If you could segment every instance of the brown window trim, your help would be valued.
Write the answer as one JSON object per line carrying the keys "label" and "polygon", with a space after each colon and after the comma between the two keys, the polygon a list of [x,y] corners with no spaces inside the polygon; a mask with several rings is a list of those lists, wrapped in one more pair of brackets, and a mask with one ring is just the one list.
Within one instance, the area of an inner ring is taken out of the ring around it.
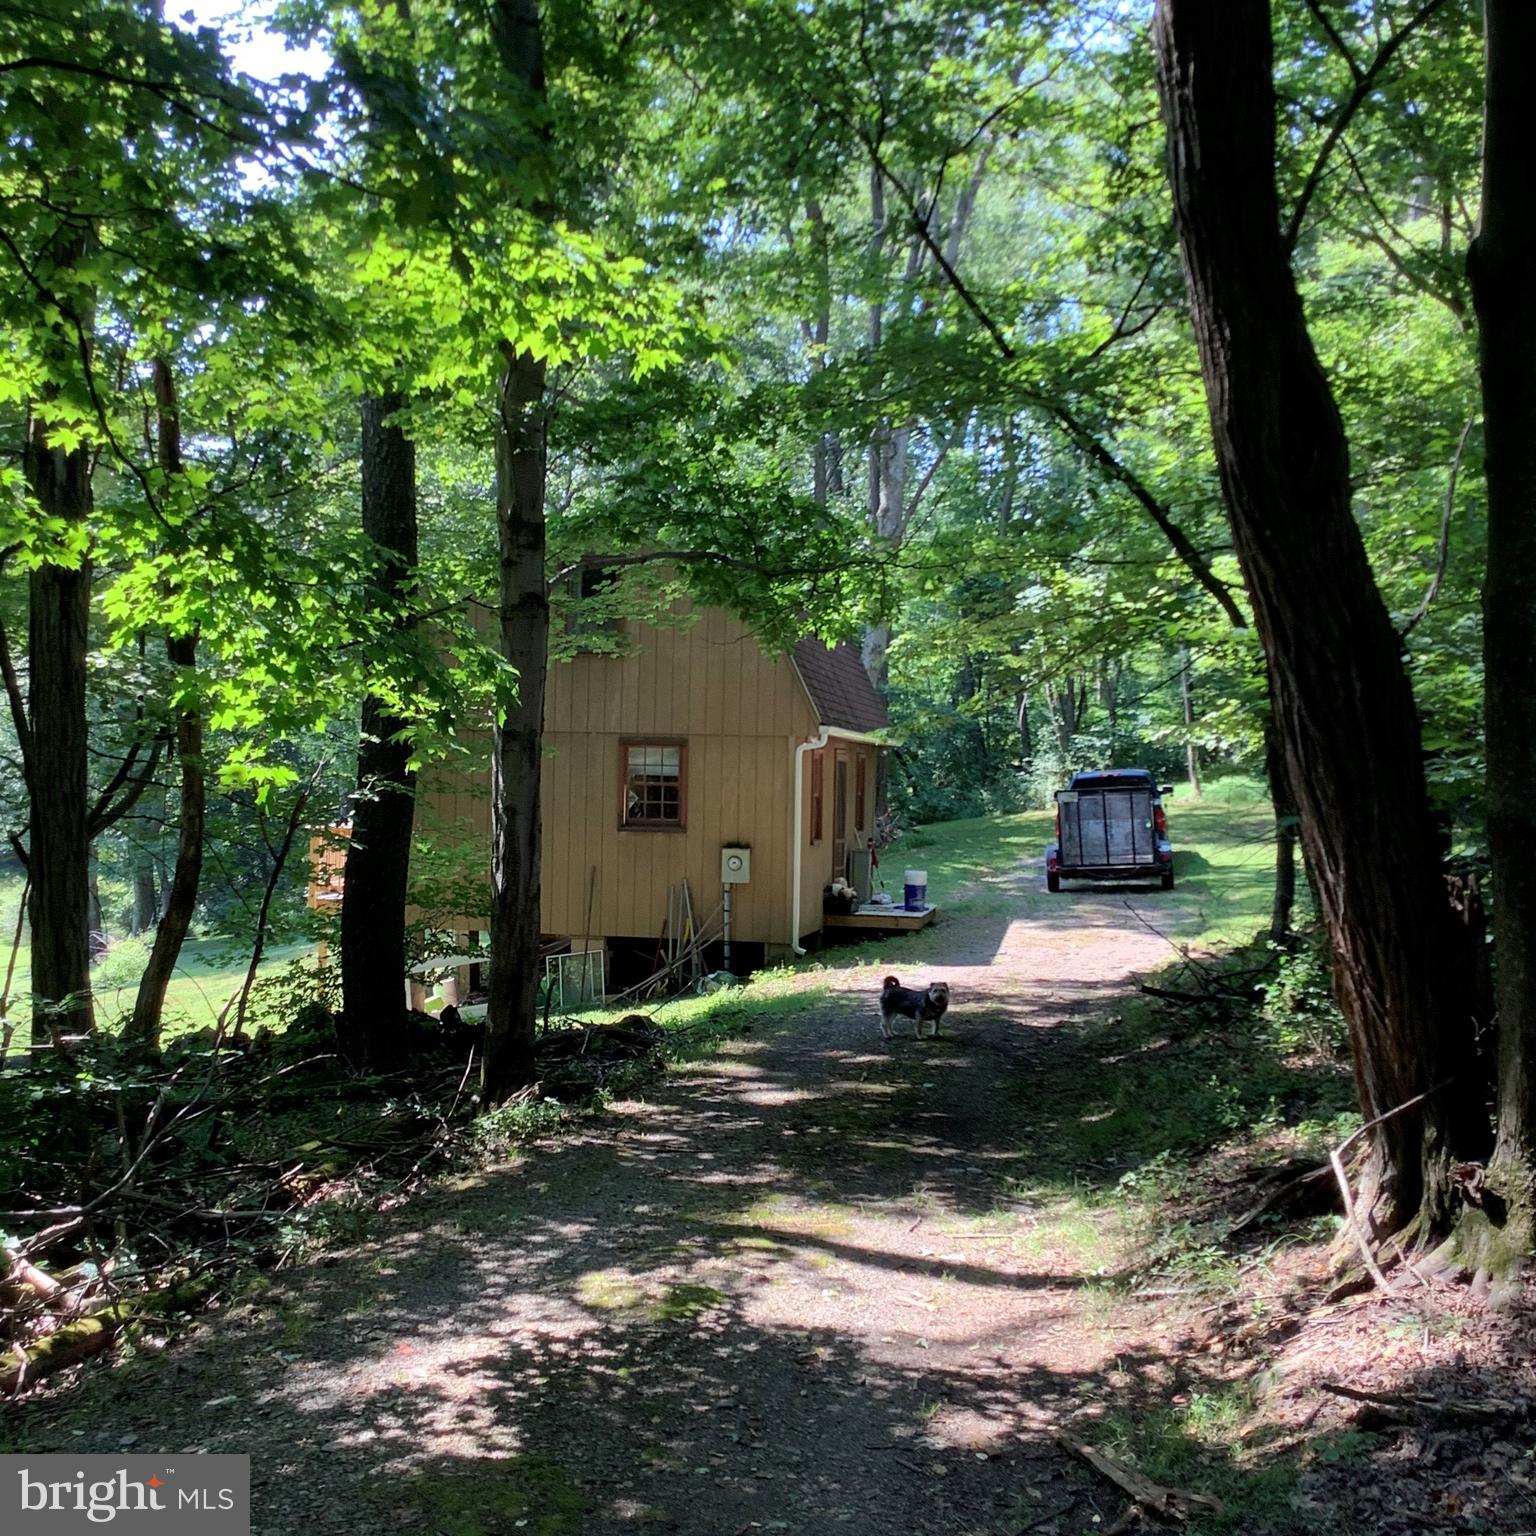
{"label": "brown window trim", "polygon": [[812,753],[810,769],[811,779],[810,805],[811,819],[811,831],[810,840],[813,845],[824,840],[824,775],[825,748]]}
{"label": "brown window trim", "polygon": [[[666,737],[625,737],[620,739],[618,758],[618,830],[665,833],[684,833],[687,828],[688,790],[688,743],[686,738]],[[678,797],[678,820],[628,820],[629,750],[640,747],[666,747],[679,749]]]}
{"label": "brown window trim", "polygon": [[860,751],[855,760],[855,807],[854,830],[862,834],[866,829],[867,791],[867,778],[868,758],[866,752]]}

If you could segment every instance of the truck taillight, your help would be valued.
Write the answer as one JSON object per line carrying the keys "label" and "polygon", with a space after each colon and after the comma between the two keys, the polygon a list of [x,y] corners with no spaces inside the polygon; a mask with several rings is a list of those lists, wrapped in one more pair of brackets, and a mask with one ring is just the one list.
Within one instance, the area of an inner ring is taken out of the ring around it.
{"label": "truck taillight", "polygon": [[1159,805],[1154,808],[1154,827],[1157,834],[1165,837],[1167,833],[1167,819],[1163,806]]}
{"label": "truck taillight", "polygon": [[1059,805],[1055,813],[1055,834],[1058,844],[1061,838],[1061,818]]}

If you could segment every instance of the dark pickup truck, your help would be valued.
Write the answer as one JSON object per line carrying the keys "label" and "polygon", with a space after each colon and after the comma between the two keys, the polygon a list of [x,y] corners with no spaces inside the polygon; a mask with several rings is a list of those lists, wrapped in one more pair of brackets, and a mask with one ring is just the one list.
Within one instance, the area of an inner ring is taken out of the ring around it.
{"label": "dark pickup truck", "polygon": [[1056,841],[1046,851],[1046,889],[1058,893],[1062,879],[1119,880],[1159,878],[1164,889],[1174,888],[1173,857],[1162,799],[1173,792],[1170,786],[1159,787],[1149,771],[1142,769],[1115,769],[1075,773],[1066,789],[1056,792]]}

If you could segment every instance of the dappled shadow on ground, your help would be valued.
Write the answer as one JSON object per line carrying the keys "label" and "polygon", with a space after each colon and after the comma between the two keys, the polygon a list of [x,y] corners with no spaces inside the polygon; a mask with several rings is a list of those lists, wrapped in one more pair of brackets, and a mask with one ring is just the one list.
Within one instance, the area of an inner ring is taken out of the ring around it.
{"label": "dappled shadow on ground", "polygon": [[[1210,1128],[1192,1109],[1210,1066],[1173,1032],[1119,1020],[1114,1000],[1166,956],[1162,939],[1127,921],[1117,904],[1060,906],[922,951],[920,974],[954,978],[957,1002],[939,1040],[878,1039],[878,962],[824,974],[833,995],[801,1018],[757,1026],[709,1059],[680,1068],[594,1131],[539,1145],[526,1158],[397,1212],[372,1242],[313,1264],[214,1318],[191,1344],[103,1377],[74,1422],[35,1415],[21,1430],[35,1448],[188,1447],[251,1452],[259,1532],[368,1533],[412,1526],[459,1535],[646,1532],[731,1536],[758,1528],[805,1533],[1082,1533],[1111,1525],[1125,1500],[1064,1453],[1049,1430],[1073,1421],[1092,1440],[1114,1420],[1146,1422],[1171,1395],[1222,1389],[1218,1362],[1169,1359],[1142,1317],[1104,1289],[1102,1254],[1067,1252],[1032,1227],[1041,1188],[1101,1187]],[[1223,1463],[1196,1466],[1201,1475],[1247,1476]]]}
{"label": "dappled shadow on ground", "polygon": [[1331,1316],[1311,1319],[1258,1375],[1251,1370],[1206,1400],[1205,1418],[1231,1410],[1234,1429],[1258,1396],[1263,1409],[1240,1434],[1241,1455],[1215,1455],[1196,1435],[1197,1415],[1177,1416],[1154,1404],[1130,1426],[1123,1440],[1151,1475],[1168,1482],[1197,1481],[1230,1501],[1225,1528],[1273,1535],[1316,1531],[1327,1536],[1417,1536],[1431,1531],[1473,1536],[1528,1536],[1536,1527],[1536,1475],[1530,1425],[1536,1402],[1536,1296],[1509,1312],[1489,1312],[1461,1287],[1440,1285],[1367,1296]]}
{"label": "dappled shadow on ground", "polygon": [[[1388,1397],[1417,1399],[1421,1407],[1332,1402],[1326,1434],[1338,1453],[1330,1458],[1309,1458],[1292,1496],[1300,1512],[1320,1511],[1340,1531],[1364,1531],[1376,1536],[1410,1536],[1435,1531],[1511,1536],[1536,1530],[1536,1466],[1529,1421],[1536,1404],[1536,1374],[1532,1365],[1536,1334],[1528,1311],[1522,1318],[1484,1319],[1480,1327],[1497,1329],[1499,1338],[1477,1352],[1482,1363],[1476,1368],[1457,1360],[1414,1371],[1382,1370],[1378,1361],[1361,1368],[1359,1355],[1344,1363],[1353,1385],[1379,1389]],[[1294,1447],[1276,1454],[1276,1461],[1296,1460]]]}

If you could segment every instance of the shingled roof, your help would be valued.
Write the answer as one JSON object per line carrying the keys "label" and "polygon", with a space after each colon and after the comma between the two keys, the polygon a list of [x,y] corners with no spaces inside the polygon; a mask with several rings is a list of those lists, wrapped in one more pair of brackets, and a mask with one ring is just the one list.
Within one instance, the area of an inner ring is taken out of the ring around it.
{"label": "shingled roof", "polygon": [[819,639],[810,636],[795,643],[793,659],[821,726],[866,733],[889,729],[891,722],[885,703],[874,687],[857,649],[843,642],[830,649]]}

